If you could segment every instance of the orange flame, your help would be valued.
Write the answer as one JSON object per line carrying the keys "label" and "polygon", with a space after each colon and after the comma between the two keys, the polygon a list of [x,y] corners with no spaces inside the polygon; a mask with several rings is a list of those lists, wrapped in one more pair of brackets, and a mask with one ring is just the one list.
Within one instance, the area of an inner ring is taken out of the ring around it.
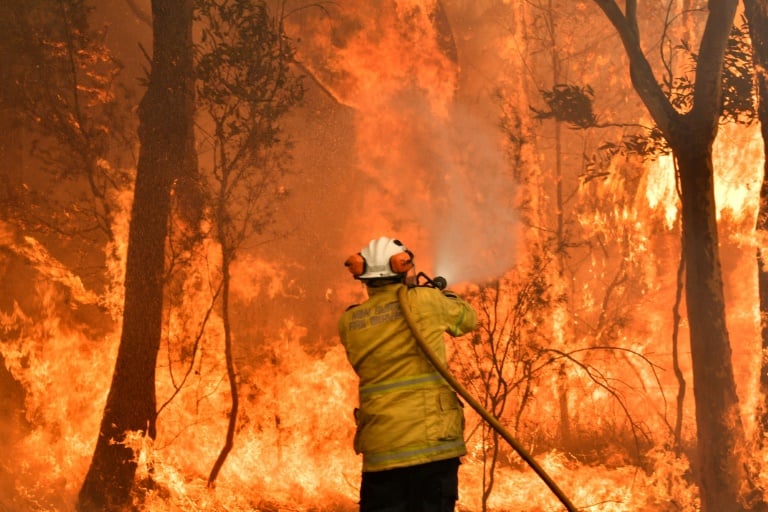
{"label": "orange flame", "polygon": [[[206,486],[208,473],[222,445],[231,402],[224,367],[222,321],[214,308],[207,320],[218,278],[217,247],[208,240],[172,299],[158,366],[157,390],[161,408],[155,442],[135,432],[127,438],[139,461],[138,478],[151,476],[158,484],[141,498],[145,510],[356,510],[361,462],[352,449],[357,382],[331,329],[344,306],[364,299],[364,289],[350,280],[341,263],[372,238],[384,234],[398,236],[415,251],[418,268],[442,274],[452,283],[511,277],[514,265],[527,266],[525,242],[543,235],[520,232],[519,218],[510,213],[522,193],[529,194],[535,211],[546,203],[541,182],[522,192],[513,187],[504,142],[487,107],[458,91],[482,90],[439,44],[440,34],[433,17],[436,1],[373,2],[365,9],[339,4],[335,25],[326,20],[304,33],[307,62],[338,102],[352,109],[353,154],[338,172],[352,183],[307,177],[309,191],[287,207],[305,222],[293,251],[283,251],[291,242],[278,241],[241,256],[234,268],[233,296],[237,310],[235,342],[242,405],[234,447],[213,489]],[[593,328],[601,314],[625,315],[627,322],[613,326],[613,343],[647,361],[596,350],[578,361],[585,363],[565,376],[569,394],[559,396],[560,375],[542,370],[520,430],[542,464],[577,505],[597,511],[665,510],[673,502],[678,510],[695,511],[700,507],[688,460],[665,450],[677,384],[670,368],[670,337],[679,245],[679,211],[671,160],[644,165],[634,193],[619,171],[583,190],[576,216],[583,236],[610,256],[589,256],[573,275],[558,277],[556,298],[570,290],[579,300],[549,308],[536,322],[552,348],[564,351],[596,344],[604,334]],[[71,510],[91,456],[117,350],[131,192],[123,191],[115,199],[122,209],[114,219],[116,239],[108,249],[109,291],[100,297],[36,241],[0,224],[0,271],[9,276],[20,260],[34,279],[0,311],[0,354],[12,379],[24,389],[24,424],[13,425],[12,442],[0,442],[8,455],[0,465],[0,507],[22,511]],[[745,414],[761,399],[754,391],[761,357],[753,255],[758,244],[753,229],[762,158],[758,132],[724,127],[716,147],[717,191],[728,299],[728,318]],[[618,389],[624,404],[658,442],[645,452],[642,470],[618,450],[591,464],[577,462],[574,455],[545,444],[557,434],[560,398],[572,413],[573,427],[596,445],[606,445],[605,433],[625,432],[628,421],[615,396],[586,372],[590,365]],[[494,510],[557,510],[558,502],[509,449],[503,449],[489,506]],[[528,110],[519,55],[524,43],[519,16],[508,33],[476,35],[489,46],[473,50],[479,67],[481,51],[498,47],[506,67],[489,65],[489,82],[508,81],[518,111]],[[460,512],[481,510],[486,443],[477,432],[479,418],[467,410],[468,455],[461,467]],[[542,176],[545,164],[528,144],[520,150],[520,164]],[[613,278],[627,261],[635,265],[637,290]],[[695,437],[690,399],[683,410],[686,442]],[[104,308],[98,322],[77,316],[86,306]],[[621,298],[617,311],[605,308],[608,287]],[[681,370],[691,384],[688,348],[682,348]],[[461,356],[473,340],[462,338],[448,348]],[[318,189],[326,199],[311,213],[300,209],[305,202],[317,201]],[[513,308],[512,292],[500,300],[500,308]],[[615,248],[626,239],[626,254]]]}

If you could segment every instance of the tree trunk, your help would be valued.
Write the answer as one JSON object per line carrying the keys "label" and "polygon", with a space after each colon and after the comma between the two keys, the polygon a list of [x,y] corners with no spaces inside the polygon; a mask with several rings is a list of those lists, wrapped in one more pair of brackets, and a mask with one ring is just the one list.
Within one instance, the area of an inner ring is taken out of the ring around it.
{"label": "tree trunk", "polygon": [[116,364],[92,461],[79,495],[78,510],[87,512],[119,509],[129,502],[137,465],[133,451],[122,443],[128,431],[140,431],[154,439],[156,431],[155,365],[161,337],[161,321],[163,305],[163,279],[165,264],[165,245],[170,204],[170,193],[175,180],[196,167],[193,130],[194,100],[192,50],[192,0],[152,0],[154,38],[152,67],[147,90],[139,106],[139,136],[141,145],[130,226],[126,267],[123,327]]}
{"label": "tree trunk", "polygon": [[764,442],[763,437],[768,430],[768,356],[768,286],[768,255],[763,251],[764,242],[768,237],[768,79],[765,73],[768,68],[768,2],[764,0],[744,0],[745,14],[748,21],[750,37],[752,41],[753,61],[756,71],[756,79],[758,98],[758,118],[760,122],[765,156],[762,184],[759,195],[759,207],[755,229],[758,241],[757,258],[757,267],[760,313],[762,357],[760,376],[760,388],[763,400],[757,411],[759,431],[756,436],[761,447]]}
{"label": "tree trunk", "polygon": [[682,434],[683,426],[685,397],[687,384],[680,363],[680,348],[679,341],[680,323],[682,316],[680,312],[680,308],[682,303],[682,298],[685,287],[685,258],[681,257],[678,267],[677,274],[675,300],[673,308],[672,358],[673,369],[678,386],[678,390],[676,398],[676,416],[673,430],[674,438],[674,447],[675,455],[679,457],[683,451],[683,438]]}
{"label": "tree trunk", "polygon": [[[677,112],[660,86],[641,46],[636,2],[627,2],[623,11],[615,0],[594,0],[618,31],[630,62],[630,75],[633,86],[671,147],[678,164],[682,197],[683,255],[686,266],[686,302],[690,327],[694,396],[696,407],[698,470],[702,512],[738,511],[764,508],[765,503],[751,491],[756,488],[745,468],[748,460],[731,359],[731,349],[726,324],[724,296],[718,244],[712,151],[721,112],[722,65],[728,39],[738,5],[738,0],[709,0],[706,24],[700,41],[691,111],[684,115]],[[747,504],[753,497],[757,503]]]}
{"label": "tree trunk", "polygon": [[229,303],[230,296],[231,268],[234,250],[226,247],[224,237],[220,237],[222,260],[222,318],[224,326],[225,355],[226,365],[231,397],[231,406],[224,445],[212,468],[208,481],[208,487],[213,488],[218,475],[234,445],[234,439],[237,425],[239,408],[239,389],[233,351]]}
{"label": "tree trunk", "polygon": [[679,166],[682,200],[683,250],[686,265],[686,281],[685,294],[690,328],[692,365],[694,378],[694,394],[698,440],[698,469],[702,511],[747,510],[739,506],[741,485],[746,482],[744,434],[732,366],[730,343],[725,321],[725,307],[718,244],[711,150],[711,143],[699,130],[675,144],[675,153]]}

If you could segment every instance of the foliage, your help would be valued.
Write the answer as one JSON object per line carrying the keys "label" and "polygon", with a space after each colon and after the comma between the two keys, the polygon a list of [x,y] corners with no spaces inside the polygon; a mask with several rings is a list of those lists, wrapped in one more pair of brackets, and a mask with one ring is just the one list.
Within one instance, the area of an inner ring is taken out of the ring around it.
{"label": "foliage", "polygon": [[637,157],[644,161],[657,158],[662,155],[667,155],[671,151],[665,139],[658,128],[654,127],[640,133],[623,133],[619,142],[604,141],[593,153],[584,155],[584,170],[581,175],[582,181],[586,183],[597,178],[603,178],[607,176],[612,163],[616,157]]}
{"label": "foliage", "polygon": [[575,85],[557,84],[550,90],[539,90],[549,110],[540,110],[530,107],[534,114],[534,118],[539,120],[552,119],[568,124],[575,128],[583,129],[594,127],[597,123],[597,119],[593,111],[594,90],[588,85],[581,87]]}
{"label": "foliage", "polygon": [[12,116],[16,136],[23,135],[21,147],[28,147],[34,163],[22,179],[17,161],[7,163],[4,171],[6,182],[4,202],[9,209],[4,215],[11,215],[28,229],[92,238],[97,234],[112,239],[110,214],[115,207],[113,192],[129,186],[132,176],[119,165],[120,159],[126,155],[134,140],[133,130],[124,96],[129,94],[118,86],[117,78],[122,68],[105,44],[105,31],[92,29],[87,21],[91,10],[82,0],[35,0],[28,2],[8,2],[0,12],[0,50],[4,56],[2,66],[5,79],[0,86],[0,106]]}
{"label": "foliage", "polygon": [[202,119],[203,146],[210,149],[210,173],[205,177],[207,193],[211,194],[210,209],[214,237],[220,249],[221,299],[225,358],[232,402],[224,447],[215,462],[209,477],[209,486],[214,485],[219,472],[234,444],[239,408],[238,376],[234,361],[229,305],[230,267],[243,243],[253,234],[261,234],[274,219],[274,204],[284,195],[279,181],[284,172],[290,144],[281,138],[279,121],[303,96],[302,81],[291,74],[289,65],[293,58],[293,50],[288,44],[283,31],[282,20],[271,15],[265,2],[244,0],[196,0],[196,19],[201,25],[201,37],[196,47],[197,93]]}
{"label": "foliage", "polygon": [[[724,58],[722,89],[721,123],[740,123],[749,125],[756,120],[756,109],[754,101],[752,51],[745,19],[742,16],[742,25],[733,27]],[[635,156],[644,161],[651,160],[670,153],[670,148],[658,128],[651,127],[623,133],[619,141],[607,141],[600,145],[594,153],[584,155],[585,169],[582,175],[585,182],[606,176],[612,160],[618,156]],[[540,111],[532,108],[538,119],[554,119],[580,129],[600,127],[592,111],[593,94],[590,86],[562,85],[554,86],[552,91],[541,90],[542,94],[549,107],[549,111]],[[680,112],[690,111],[693,101],[693,84],[687,74],[667,79],[662,85],[666,89],[671,105]],[[690,69],[695,69],[698,56],[686,41],[682,41],[675,47],[690,59]]]}
{"label": "foliage", "polygon": [[303,97],[303,85],[300,79],[292,75],[289,65],[293,58],[293,50],[282,32],[282,22],[271,15],[265,2],[244,0],[226,1],[197,0],[196,4],[198,21],[202,30],[197,49],[197,96],[202,118],[203,144],[210,150],[211,184],[208,189],[219,189],[215,214],[220,229],[219,238],[230,246],[237,246],[252,233],[261,233],[272,220],[274,203],[282,194],[278,181],[285,169],[284,162],[290,143],[281,137],[279,119]]}
{"label": "foliage", "polygon": [[[756,121],[756,110],[754,100],[754,73],[751,42],[749,36],[746,20],[743,16],[741,25],[734,25],[730,35],[723,63],[722,88],[721,123],[734,122],[748,125]],[[679,111],[686,112],[690,110],[693,102],[693,87],[688,77],[683,76],[673,79],[669,92],[670,103]],[[699,55],[691,49],[687,42],[683,40],[677,48],[690,57],[692,68],[695,68]]]}

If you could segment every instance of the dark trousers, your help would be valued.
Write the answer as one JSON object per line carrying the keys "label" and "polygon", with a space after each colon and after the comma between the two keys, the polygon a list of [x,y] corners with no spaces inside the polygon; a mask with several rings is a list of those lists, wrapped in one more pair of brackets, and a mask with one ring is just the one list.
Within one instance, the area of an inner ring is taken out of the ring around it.
{"label": "dark trousers", "polygon": [[363,472],[360,494],[360,512],[454,512],[456,502],[458,498],[458,476],[459,458],[454,458],[420,465],[377,472]]}

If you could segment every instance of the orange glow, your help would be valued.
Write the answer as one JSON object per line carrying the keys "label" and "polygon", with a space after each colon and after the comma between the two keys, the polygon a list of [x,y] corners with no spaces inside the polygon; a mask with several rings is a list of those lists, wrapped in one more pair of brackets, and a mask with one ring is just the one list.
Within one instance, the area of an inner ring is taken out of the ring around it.
{"label": "orange glow", "polygon": [[[125,442],[136,451],[139,480],[151,477],[158,485],[135,499],[146,511],[284,511],[350,512],[357,509],[361,459],[352,450],[357,383],[334,329],[345,307],[365,299],[364,289],[344,267],[344,261],[376,236],[397,236],[415,253],[416,270],[446,277],[450,288],[470,296],[494,332],[491,341],[508,350],[499,373],[488,340],[474,344],[471,335],[449,343],[451,367],[482,400],[501,381],[511,389],[502,418],[577,506],[595,512],[698,511],[699,499],[688,457],[696,437],[687,321],[680,323],[680,368],[688,387],[682,410],[674,408],[678,384],[672,366],[673,310],[680,250],[680,213],[671,158],[647,162],[616,159],[601,180],[584,181],[581,157],[600,135],[566,132],[561,181],[567,197],[558,204],[550,121],[533,121],[529,109],[549,75],[531,76],[526,28],[534,15],[518,2],[444,2],[459,55],[457,62],[438,41],[442,36],[435,20],[436,0],[334,4],[328,16],[308,9],[285,21],[299,42],[299,59],[317,80],[311,103],[286,123],[297,142],[297,172],[285,179],[286,198],[278,236],[249,244],[232,267],[233,333],[241,403],[234,446],[213,488],[205,483],[224,442],[231,403],[224,356],[223,319],[211,305],[220,277],[219,249],[210,238],[201,244],[181,282],[169,286],[162,344],[157,364],[158,434],[154,442],[134,431]],[[0,355],[21,396],[22,411],[0,428],[0,509],[27,512],[72,510],[93,452],[120,339],[124,270],[132,190],[115,191],[114,242],[105,248],[107,271],[103,292],[87,288],[77,270],[10,221],[0,223],[0,294]],[[759,129],[724,126],[715,147],[716,189],[728,318],[744,421],[751,436],[756,428],[752,413],[762,399],[757,390],[761,356],[754,252],[766,244],[753,234],[763,161]],[[500,446],[489,511],[551,512],[562,508],[556,498],[508,446]],[[461,465],[459,512],[481,511],[491,443],[474,412],[466,408],[468,454]],[[627,95],[606,108],[605,117],[638,116]],[[625,75],[611,73],[595,86],[611,100],[604,89],[630,90]],[[616,65],[618,59],[589,54],[591,72]],[[683,454],[675,457],[673,425],[681,413]],[[509,134],[498,129],[502,113],[520,123]],[[561,240],[555,240],[557,214],[566,218]],[[499,295],[483,295],[488,284],[499,280]],[[584,34],[576,32],[561,42],[573,47]],[[586,17],[589,2],[576,2],[573,8]]]}

